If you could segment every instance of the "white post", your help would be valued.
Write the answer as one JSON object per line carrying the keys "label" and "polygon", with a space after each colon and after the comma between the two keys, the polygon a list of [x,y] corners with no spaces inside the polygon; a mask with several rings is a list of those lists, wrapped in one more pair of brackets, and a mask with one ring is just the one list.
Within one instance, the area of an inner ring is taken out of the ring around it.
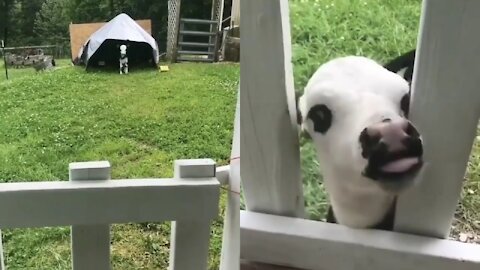
{"label": "white post", "polygon": [[296,117],[293,79],[291,59],[291,43],[288,4],[288,0],[269,1],[247,0],[242,0],[240,5],[243,18],[241,22],[241,47],[243,52],[248,52],[241,54],[241,129],[241,151],[243,156],[241,170],[241,174],[246,206],[249,211],[289,216],[304,216],[304,209],[302,185],[300,174],[299,143],[295,115]]}
{"label": "white post", "polygon": [[233,27],[240,26],[240,0],[232,0],[231,15],[231,25],[229,26]]}
{"label": "white post", "polygon": [[240,259],[240,217],[239,213],[240,207],[240,131],[240,89],[237,96],[237,103],[234,124],[234,132],[232,146],[230,166],[229,188],[226,211],[224,221],[221,257],[220,266],[220,270],[238,270],[240,265],[239,257]]}
{"label": "white post", "polygon": [[[171,236],[169,270],[206,270],[208,266],[208,256],[211,220],[209,217],[202,220],[184,220],[172,221],[171,232]],[[216,166],[214,161],[210,159],[195,159],[191,160],[176,160],[174,166],[174,178],[189,181],[195,181],[195,179],[208,178],[215,177]]]}
{"label": "white post", "polygon": [[224,2],[226,0],[212,0],[211,20],[216,21],[217,21],[217,24],[215,28],[211,27],[210,30],[210,32],[216,32],[221,31],[221,24],[223,20]]}
{"label": "white post", "polygon": [[[109,224],[99,224],[97,225],[72,225],[71,230],[72,267],[75,270],[105,270],[110,269],[110,228]],[[107,161],[99,161],[97,162],[82,162],[69,164],[69,175],[70,181],[81,181],[110,180],[110,163]],[[103,202],[98,201],[99,205]],[[89,201],[89,198],[84,199]]]}
{"label": "white post", "polygon": [[180,23],[180,18],[181,0],[168,0],[168,12],[167,47],[167,58],[171,61],[176,61],[178,38],[178,34]]}
{"label": "white post", "polygon": [[475,137],[480,110],[480,96],[479,57],[480,39],[478,28],[480,21],[480,1],[468,0],[424,0],[413,82],[413,97],[411,109],[411,119],[417,126],[424,139],[426,166],[422,180],[418,186],[400,198],[397,209],[395,230],[399,231],[443,238],[449,235],[452,218],[457,205],[467,164],[473,141]]}

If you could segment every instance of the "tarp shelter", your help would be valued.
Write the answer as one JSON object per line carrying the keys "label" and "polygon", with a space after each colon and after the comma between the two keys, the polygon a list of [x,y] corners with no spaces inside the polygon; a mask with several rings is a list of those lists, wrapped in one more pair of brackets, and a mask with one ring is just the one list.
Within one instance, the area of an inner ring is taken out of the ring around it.
{"label": "tarp shelter", "polygon": [[130,17],[123,13],[118,15],[92,34],[79,52],[78,58],[77,62],[85,64],[87,68],[97,66],[118,66],[119,62],[119,46],[123,44],[127,45],[127,55],[129,59],[129,66],[142,65],[149,65],[156,67],[159,61],[159,57],[158,46],[154,38],[139,25]]}

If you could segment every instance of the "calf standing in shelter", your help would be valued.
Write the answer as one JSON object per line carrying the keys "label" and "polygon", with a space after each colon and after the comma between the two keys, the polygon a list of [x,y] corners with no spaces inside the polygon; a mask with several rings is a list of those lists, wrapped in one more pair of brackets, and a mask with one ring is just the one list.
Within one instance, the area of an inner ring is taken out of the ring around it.
{"label": "calf standing in shelter", "polygon": [[119,60],[120,74],[128,74],[128,60],[127,51],[127,46],[122,44],[120,47],[120,56]]}

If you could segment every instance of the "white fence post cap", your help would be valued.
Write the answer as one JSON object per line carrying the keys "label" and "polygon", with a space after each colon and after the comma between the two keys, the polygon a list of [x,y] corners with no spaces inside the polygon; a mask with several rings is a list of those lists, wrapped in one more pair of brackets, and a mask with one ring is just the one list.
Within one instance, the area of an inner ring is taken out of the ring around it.
{"label": "white fence post cap", "polygon": [[70,180],[106,180],[110,179],[111,171],[111,166],[109,161],[92,161],[88,162],[75,162],[69,164],[69,174]]}
{"label": "white fence post cap", "polygon": [[211,159],[182,159],[174,161],[174,178],[202,178],[215,177],[216,173],[216,162]]}

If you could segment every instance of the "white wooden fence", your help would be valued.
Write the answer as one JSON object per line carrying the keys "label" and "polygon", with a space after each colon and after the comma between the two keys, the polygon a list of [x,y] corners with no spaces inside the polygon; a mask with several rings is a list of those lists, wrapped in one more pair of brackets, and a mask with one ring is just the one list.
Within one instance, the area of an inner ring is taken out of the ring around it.
{"label": "white wooden fence", "polygon": [[243,154],[241,173],[247,210],[240,213],[241,259],[307,269],[333,269],[337,270],[356,269],[380,270],[433,269],[480,269],[480,246],[446,240],[458,200],[480,113],[480,67],[478,27],[480,23],[480,0],[424,0],[413,84],[411,118],[423,135],[427,163],[421,184],[400,198],[396,211],[395,232],[350,229],[343,226],[303,219],[303,199],[300,176],[299,156],[291,59],[290,30],[287,0],[270,1],[242,0],[241,5],[242,20],[241,59],[241,102],[242,106],[241,125],[241,150]]}
{"label": "white wooden fence", "polygon": [[[72,269],[77,270],[110,270],[110,224],[134,222],[172,221],[169,270],[207,270],[207,264],[211,221],[218,216],[220,185],[227,186],[228,194],[224,224],[220,270],[239,270],[239,246],[240,164],[240,100],[238,96],[234,124],[234,132],[230,165],[219,167],[210,159],[176,160],[174,164],[174,179],[144,179],[110,180],[111,167],[108,161],[73,163],[69,165],[69,173],[70,181],[4,183],[0,183],[0,229],[55,226],[71,226]],[[0,237],[0,270],[5,270],[2,242]]]}
{"label": "white wooden fence", "polygon": [[[175,177],[171,179],[148,179],[110,180],[110,165],[107,161],[76,163],[69,164],[70,181],[7,183],[0,184],[0,229],[72,225],[71,232],[72,263],[73,269],[110,269],[110,224],[117,223],[157,221],[173,221],[170,252],[170,269],[207,269],[208,248],[211,222],[218,214],[219,190],[220,184],[216,177],[215,161],[208,159],[175,161]],[[0,269],[5,269],[3,263]]]}
{"label": "white wooden fence", "polygon": [[[230,166],[217,167],[212,159],[176,160],[174,164],[174,179],[144,179],[110,180],[110,163],[106,161],[73,163],[69,165],[70,181],[4,183],[0,183],[0,229],[55,226],[71,226],[72,269],[77,270],[110,270],[110,224],[116,223],[172,221],[169,270],[207,270],[210,229],[212,220],[218,216],[220,186],[225,185],[229,191],[227,201],[220,270],[234,270],[239,268],[239,191],[240,187],[239,134],[240,117],[239,112],[240,100],[238,100],[235,118],[235,126]],[[0,270],[6,270],[5,266],[1,238],[0,239]]]}

